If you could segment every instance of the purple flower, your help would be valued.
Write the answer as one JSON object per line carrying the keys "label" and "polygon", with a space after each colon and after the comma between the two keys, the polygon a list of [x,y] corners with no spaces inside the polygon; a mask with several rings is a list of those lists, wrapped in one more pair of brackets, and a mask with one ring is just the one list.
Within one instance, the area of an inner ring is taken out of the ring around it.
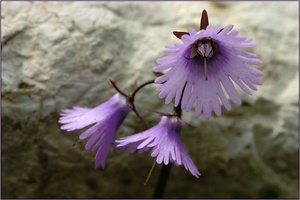
{"label": "purple flower", "polygon": [[239,49],[243,47],[253,47],[257,45],[250,43],[251,39],[237,37],[238,31],[231,31],[234,25],[230,25],[222,29],[221,26],[213,27],[209,25],[198,32],[191,28],[188,32],[177,32],[184,44],[176,44],[172,46],[166,46],[167,50],[163,51],[168,55],[157,60],[157,65],[152,71],[159,72],[169,69],[164,75],[156,78],[155,82],[163,84],[158,88],[159,94],[159,98],[165,98],[165,103],[168,104],[175,98],[174,106],[178,106],[182,96],[181,108],[189,112],[195,103],[195,114],[198,118],[203,111],[205,117],[209,120],[213,109],[217,116],[221,116],[221,101],[227,110],[231,109],[230,104],[222,88],[223,87],[230,98],[237,105],[241,104],[241,100],[237,91],[233,83],[234,82],[245,92],[250,95],[252,94],[250,89],[257,90],[256,85],[262,85],[261,81],[256,77],[262,76],[262,72],[250,66],[249,64],[258,65],[263,64],[256,55]]}
{"label": "purple flower", "polygon": [[63,109],[60,114],[61,116],[59,121],[62,124],[61,129],[64,130],[71,131],[83,128],[90,125],[95,124],[88,129],[79,136],[80,139],[83,140],[90,137],[88,141],[85,146],[86,150],[92,149],[92,151],[97,152],[95,156],[95,165],[96,169],[101,163],[103,169],[105,167],[106,159],[111,147],[112,146],[116,146],[114,142],[116,133],[123,120],[132,109],[132,106],[128,102],[126,97],[118,93],[105,102],[94,108],[83,108],[75,106],[71,109]]}
{"label": "purple flower", "polygon": [[116,140],[117,146],[131,153],[137,150],[140,153],[147,151],[152,147],[151,157],[157,157],[156,161],[159,165],[163,162],[166,166],[171,162],[178,166],[183,164],[186,170],[189,170],[197,179],[200,175],[195,165],[184,148],[180,137],[180,133],[181,127],[183,122],[179,118],[175,116],[162,116],[160,123],[153,127],[143,132],[130,136],[125,137],[118,140]]}

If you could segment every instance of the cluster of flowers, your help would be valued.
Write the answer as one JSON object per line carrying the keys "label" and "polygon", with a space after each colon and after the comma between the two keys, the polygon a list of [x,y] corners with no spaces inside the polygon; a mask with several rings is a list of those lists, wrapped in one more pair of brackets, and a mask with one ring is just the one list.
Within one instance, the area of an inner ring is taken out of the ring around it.
{"label": "cluster of flowers", "polygon": [[[184,43],[166,46],[166,56],[157,60],[157,66],[153,68],[153,72],[161,74],[154,81],[150,81],[142,85],[132,93],[128,95],[119,90],[113,82],[112,83],[117,93],[107,101],[94,108],[84,108],[75,106],[71,109],[62,109],[60,120],[62,130],[71,131],[93,125],[78,137],[82,140],[89,138],[84,148],[96,152],[95,159],[95,168],[100,165],[104,168],[111,147],[120,148],[131,153],[137,151],[141,153],[151,149],[151,157],[155,157],[158,164],[163,163],[167,165],[172,162],[176,165],[184,165],[185,169],[190,171],[197,179],[201,174],[184,148],[180,136],[181,127],[184,123],[180,118],[180,111],[184,109],[188,112],[195,105],[195,116],[199,117],[203,112],[205,118],[210,119],[213,110],[217,116],[221,116],[221,102],[228,111],[232,108],[225,95],[224,90],[235,104],[241,104],[241,100],[233,82],[237,84],[247,94],[251,95],[250,89],[257,90],[256,85],[261,85],[261,81],[257,77],[262,76],[262,72],[248,64],[257,65],[263,64],[256,55],[239,49],[243,47],[253,47],[257,45],[250,43],[251,39],[237,37],[239,31],[232,31],[234,25],[229,25],[224,28],[220,26],[213,27],[209,25],[206,10],[203,11],[199,32],[191,28],[188,32],[172,32]],[[116,139],[116,134],[125,117],[132,111],[136,112],[133,101],[135,93],[144,86],[151,83],[161,84],[158,88],[160,98],[165,98],[165,104],[170,104],[174,99],[174,113],[160,113],[161,117],[160,121],[156,126],[134,135]],[[166,70],[166,73],[161,73]]]}

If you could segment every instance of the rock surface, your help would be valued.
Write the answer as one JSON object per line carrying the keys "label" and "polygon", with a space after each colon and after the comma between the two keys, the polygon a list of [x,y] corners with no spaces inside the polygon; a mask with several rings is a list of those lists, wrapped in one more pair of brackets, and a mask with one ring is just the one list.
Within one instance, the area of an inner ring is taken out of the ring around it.
{"label": "rock surface", "polygon": [[[298,7],[296,2],[275,3],[271,2],[213,2],[209,3],[191,2],[45,2],[3,2],[2,7],[2,197],[11,198],[151,198],[161,166],[156,167],[147,186],[142,185],[153,163],[148,153],[140,154],[111,153],[108,158],[106,169],[94,169],[93,153],[84,151],[84,142],[76,143],[80,130],[69,133],[61,131],[57,122],[60,109],[75,105],[93,107],[107,100],[114,92],[107,78],[113,78],[122,90],[129,91],[135,85],[155,77],[151,72],[155,64],[155,60],[163,55],[164,46],[180,41],[172,35],[172,31],[186,31],[189,27],[198,28],[201,11],[207,9],[212,26],[234,24],[241,36],[253,38],[254,42],[260,45],[253,50],[265,63],[258,67],[265,75],[261,78],[263,85],[250,97],[241,93],[243,104],[228,111],[223,110],[223,116],[207,120],[202,117],[194,119],[193,112],[185,113],[183,119],[197,128],[184,127],[182,133],[183,143],[202,175],[198,180],[181,167],[173,167],[165,196],[167,198],[296,198],[298,194],[298,47]],[[150,122],[143,126],[134,114],[130,114],[119,131],[117,136],[133,134],[148,128],[157,123],[158,117],[147,110],[168,110],[161,100],[157,99],[156,86],[152,85],[142,90],[137,96],[137,107],[142,115]],[[154,98],[143,98],[145,94]]]}

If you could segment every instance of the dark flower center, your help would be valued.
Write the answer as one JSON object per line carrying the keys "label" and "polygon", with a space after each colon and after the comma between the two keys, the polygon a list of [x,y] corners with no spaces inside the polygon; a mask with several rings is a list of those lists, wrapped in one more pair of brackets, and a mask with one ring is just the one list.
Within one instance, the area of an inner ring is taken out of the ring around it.
{"label": "dark flower center", "polygon": [[209,59],[213,57],[218,51],[218,45],[213,39],[206,37],[198,40],[192,45],[192,49],[191,51],[190,58],[193,58],[197,56],[199,57],[199,56],[205,59]]}
{"label": "dark flower center", "polygon": [[192,46],[191,52],[190,54],[190,58],[195,58],[197,59],[202,58],[204,65],[205,80],[208,80],[207,64],[207,60],[210,59],[217,54],[218,50],[218,44],[212,39],[207,37],[197,40]]}

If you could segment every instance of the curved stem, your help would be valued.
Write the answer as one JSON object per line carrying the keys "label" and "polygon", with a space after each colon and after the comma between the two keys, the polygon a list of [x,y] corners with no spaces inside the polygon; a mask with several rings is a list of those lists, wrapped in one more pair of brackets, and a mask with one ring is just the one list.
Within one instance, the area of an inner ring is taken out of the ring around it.
{"label": "curved stem", "polygon": [[135,95],[140,89],[149,84],[150,84],[154,83],[155,79],[151,80],[150,80],[142,84],[136,88],[132,91],[130,92],[129,96],[133,101],[135,96]]}
{"label": "curved stem", "polygon": [[117,92],[126,97],[128,97],[128,95],[127,95],[118,88],[114,82],[110,79],[109,79],[113,87]]}
{"label": "curved stem", "polygon": [[136,110],[134,103],[134,98],[136,94],[140,89],[149,84],[151,84],[155,82],[155,79],[148,81],[142,84],[130,92],[128,95],[121,91],[111,79],[109,79],[114,89],[119,93],[127,98],[127,102],[132,106],[132,110],[134,111],[138,118],[139,118],[146,123],[146,122],[139,114]]}
{"label": "curved stem", "polygon": [[150,84],[154,83],[155,79],[148,81],[142,84],[133,90],[129,93],[128,98],[132,104],[133,106],[133,110],[137,116],[139,118],[145,123],[147,123],[139,114],[136,109],[134,105],[134,99],[136,94],[140,89],[149,84]]}

